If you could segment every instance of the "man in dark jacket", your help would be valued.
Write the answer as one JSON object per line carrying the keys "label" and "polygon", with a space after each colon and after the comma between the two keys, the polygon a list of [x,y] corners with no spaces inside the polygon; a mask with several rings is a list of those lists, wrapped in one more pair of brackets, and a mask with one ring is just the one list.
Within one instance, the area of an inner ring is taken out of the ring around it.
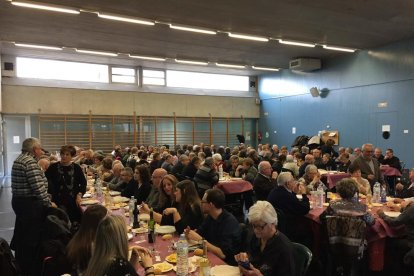
{"label": "man in dark jacket", "polygon": [[216,184],[218,183],[219,177],[217,172],[215,171],[214,166],[214,162],[212,158],[213,157],[209,157],[205,159],[204,163],[197,171],[196,175],[194,177],[194,181],[197,183],[198,191],[201,198],[203,196],[205,191],[211,188]]}
{"label": "man in dark jacket", "polygon": [[258,168],[258,173],[253,182],[253,189],[254,189],[257,200],[265,200],[267,199],[269,194],[277,185],[276,179],[277,175],[276,171],[273,175],[272,173],[272,169],[270,163],[267,161],[263,161],[259,163]]}

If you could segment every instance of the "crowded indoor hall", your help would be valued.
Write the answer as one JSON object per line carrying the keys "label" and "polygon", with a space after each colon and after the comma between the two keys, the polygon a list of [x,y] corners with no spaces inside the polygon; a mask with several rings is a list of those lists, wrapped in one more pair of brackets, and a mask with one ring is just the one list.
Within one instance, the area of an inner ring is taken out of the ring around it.
{"label": "crowded indoor hall", "polygon": [[411,89],[414,85],[414,3],[408,0],[386,1],[247,1],[73,0],[0,0],[0,145],[0,275],[49,276],[59,275],[88,276],[161,275],[196,276],[317,276],[397,276],[414,275],[414,158],[409,145],[414,128]]}

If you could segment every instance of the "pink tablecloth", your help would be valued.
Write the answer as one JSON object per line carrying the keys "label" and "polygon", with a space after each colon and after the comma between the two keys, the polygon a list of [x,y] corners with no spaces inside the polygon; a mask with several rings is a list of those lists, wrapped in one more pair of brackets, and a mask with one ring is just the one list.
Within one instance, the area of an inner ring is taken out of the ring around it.
{"label": "pink tablecloth", "polygon": [[322,177],[326,177],[327,181],[326,183],[328,184],[328,188],[331,189],[336,186],[336,183],[345,178],[351,177],[351,175],[347,173],[342,173],[342,172],[340,173],[333,173],[323,174]]}
{"label": "pink tablecloth", "polygon": [[242,193],[248,191],[252,190],[253,188],[252,184],[250,182],[243,180],[229,180],[227,181],[219,181],[219,182],[215,187],[220,189],[226,194]]}
{"label": "pink tablecloth", "polygon": [[[404,228],[402,227],[391,227],[380,218],[378,217],[376,213],[379,208],[388,208],[386,207],[373,207],[371,211],[371,215],[372,213],[376,219],[375,224],[369,227],[367,231],[368,251],[368,258],[369,266],[370,270],[375,271],[382,271],[384,267],[385,239],[387,237],[395,237],[399,236],[403,234]],[[311,220],[311,226],[314,236],[315,243],[314,246],[314,252],[317,257],[320,253],[320,249],[319,242],[321,239],[321,223],[319,217],[326,208],[319,208],[311,209],[309,213],[305,216]]]}
{"label": "pink tablecloth", "polygon": [[395,168],[394,167],[386,166],[380,166],[380,169],[383,176],[396,176],[398,177],[402,176],[401,172]]}
{"label": "pink tablecloth", "polygon": [[[129,246],[137,245],[142,246],[146,248],[155,248],[155,250],[159,252],[159,255],[162,261],[155,261],[153,263],[164,262],[166,257],[176,251],[171,250],[172,241],[170,240],[166,241],[162,240],[161,236],[157,236],[155,244],[148,244],[146,236],[148,234],[139,234],[129,242]],[[225,262],[211,252],[208,252],[208,258],[212,267],[217,265],[221,265],[226,264]],[[141,266],[137,271],[139,275],[145,275],[144,269]],[[172,270],[162,275],[176,275],[175,271]],[[198,269],[190,275],[197,275],[200,269]],[[178,241],[178,235],[174,235],[174,241]],[[141,235],[145,237],[145,240],[140,239]],[[189,257],[193,256],[193,252],[189,253]]]}

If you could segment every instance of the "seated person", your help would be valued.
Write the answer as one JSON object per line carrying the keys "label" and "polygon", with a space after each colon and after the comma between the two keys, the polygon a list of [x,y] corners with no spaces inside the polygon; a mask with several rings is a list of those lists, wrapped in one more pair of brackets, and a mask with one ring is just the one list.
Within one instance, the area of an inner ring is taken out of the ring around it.
{"label": "seated person", "polygon": [[172,174],[180,181],[186,179],[183,173],[185,167],[189,164],[190,160],[188,156],[184,154],[181,154],[179,158],[177,163],[172,167],[171,174]]}
{"label": "seated person", "polygon": [[299,179],[299,183],[300,183],[306,187],[308,193],[310,193],[310,191],[316,191],[319,185],[322,184],[325,192],[327,188],[321,180],[320,181],[321,177],[317,167],[315,165],[309,164],[311,165],[307,165],[305,169],[305,173],[303,177]]}
{"label": "seated person", "polygon": [[201,165],[201,160],[198,156],[194,156],[191,158],[189,157],[191,161],[188,164],[183,170],[183,177],[185,177],[187,179],[193,179]]}
{"label": "seated person", "polygon": [[345,152],[338,157],[338,163],[337,170],[341,172],[348,172],[348,169],[351,163],[350,159],[349,158],[349,154]]}
{"label": "seated person", "polygon": [[320,216],[321,221],[325,221],[327,216],[331,215],[348,216],[360,217],[368,225],[372,225],[375,223],[375,219],[368,211],[367,206],[361,203],[355,199],[355,195],[358,191],[358,186],[356,182],[351,178],[346,178],[339,181],[336,185],[336,192],[340,195],[341,199],[339,200],[331,201],[327,208]]}
{"label": "seated person", "polygon": [[[295,264],[293,254],[292,242],[282,233],[277,229],[278,219],[276,211],[268,201],[257,201],[249,210],[248,218],[254,232],[254,234],[249,242],[247,253],[243,252],[235,255],[235,260],[239,263],[240,271],[243,275],[260,275],[271,276],[276,275],[295,276]],[[249,262],[249,270],[240,265],[240,263]]]}
{"label": "seated person", "polygon": [[125,197],[130,197],[134,196],[138,205],[139,204],[147,199],[151,189],[149,169],[146,165],[139,165],[135,167],[134,174],[134,179],[128,183],[126,188],[122,191],[121,195]]}
{"label": "seated person", "polygon": [[322,164],[321,168],[329,171],[334,170],[338,169],[337,168],[335,161],[332,159],[329,153],[324,153],[322,157]]}
{"label": "seated person", "polygon": [[405,198],[414,197],[414,170],[413,168],[410,172],[409,177],[409,182],[404,185],[404,184],[399,182],[399,183],[396,184],[396,197],[401,198]]}
{"label": "seated person", "polygon": [[240,165],[240,161],[238,156],[236,155],[232,155],[229,160],[230,161],[230,165],[228,167],[228,172],[231,177],[240,177],[240,169],[242,169],[242,165]]}
{"label": "seated person", "polygon": [[151,184],[151,190],[146,200],[145,201],[151,209],[152,208],[157,208],[159,204],[159,200],[160,188],[161,181],[166,174],[167,176],[167,171],[161,168],[155,169],[152,174],[151,179],[152,186]]}
{"label": "seated person", "polygon": [[387,165],[396,169],[399,171],[401,171],[401,166],[400,161],[398,157],[394,156],[393,151],[390,147],[389,149],[387,149],[382,163],[380,164],[385,165]]}
{"label": "seated person", "polygon": [[219,179],[218,174],[214,168],[214,162],[212,157],[209,157],[204,160],[204,164],[197,170],[197,172],[194,177],[194,181],[196,182],[198,189],[198,190],[200,197],[203,195],[206,190],[211,188],[216,184],[218,183]]}
{"label": "seated person", "polygon": [[352,179],[357,183],[359,192],[360,193],[364,195],[372,195],[371,188],[368,180],[361,177],[361,171],[357,164],[351,164],[348,170],[351,175]]}
{"label": "seated person", "polygon": [[377,213],[388,225],[394,226],[405,225],[405,232],[404,236],[396,238],[389,239],[388,242],[387,247],[390,248],[391,255],[394,260],[393,270],[398,272],[394,275],[413,275],[409,274],[400,273],[403,266],[404,268],[402,261],[407,254],[411,250],[412,251],[414,247],[414,201],[402,201],[400,206],[396,205],[392,206],[394,210],[401,211],[401,214],[397,217],[393,217],[387,216],[380,208]]}
{"label": "seated person", "polygon": [[244,175],[243,179],[251,183],[253,183],[254,180],[257,174],[257,170],[254,166],[254,162],[251,158],[247,157],[242,162],[243,169],[242,173],[242,177]]}
{"label": "seated person", "polygon": [[132,252],[130,260],[128,262],[128,250],[127,229],[125,219],[121,216],[108,215],[99,224],[96,234],[92,256],[87,269],[83,276],[115,276],[124,275],[137,276],[136,270],[137,270],[141,261],[147,275],[154,275],[154,268],[152,265],[152,256],[148,249],[138,246],[131,247]]}
{"label": "seated person", "polygon": [[[103,183],[106,187],[108,186],[117,187],[117,184],[123,181],[121,179],[120,177],[121,171],[124,167],[121,162],[114,162],[112,166],[112,168],[113,178],[108,181]],[[113,188],[112,190],[114,190]]]}
{"label": "seated person", "polygon": [[[180,182],[176,185],[175,194],[175,201],[171,207],[163,210],[162,214],[155,212],[153,213],[155,221],[161,225],[173,225],[176,227],[176,231],[180,234],[184,232],[184,229],[188,227],[192,229],[195,229],[199,227],[203,219],[199,198],[193,182],[189,180],[185,180]],[[142,212],[146,213],[150,212],[149,206],[143,203]]]}
{"label": "seated person", "polygon": [[286,169],[292,172],[294,177],[297,178],[299,174],[299,168],[294,160],[294,157],[291,155],[287,155],[286,157],[286,161],[283,165],[282,170],[283,172],[283,169]]}
{"label": "seated person", "polygon": [[233,215],[227,211],[223,209],[225,202],[225,197],[224,192],[218,189],[210,189],[205,192],[201,202],[203,211],[207,216],[201,226],[195,231],[188,228],[185,231],[187,239],[191,240],[200,241],[205,238],[208,250],[222,259],[227,263],[234,266],[236,263],[233,256],[240,251],[241,235],[241,230],[239,226],[239,223]]}
{"label": "seated person", "polygon": [[117,183],[116,184],[112,183],[108,183],[108,188],[111,190],[118,191],[122,193],[123,191],[127,186],[129,182],[134,181],[133,178],[133,171],[131,168],[127,167],[121,169],[120,176],[120,181]]}
{"label": "seated person", "polygon": [[276,187],[277,183],[276,181],[277,177],[277,172],[272,173],[272,169],[270,163],[267,161],[263,161],[259,163],[258,167],[258,171],[259,171],[253,182],[253,189],[254,189],[257,200],[266,200],[270,192]]}

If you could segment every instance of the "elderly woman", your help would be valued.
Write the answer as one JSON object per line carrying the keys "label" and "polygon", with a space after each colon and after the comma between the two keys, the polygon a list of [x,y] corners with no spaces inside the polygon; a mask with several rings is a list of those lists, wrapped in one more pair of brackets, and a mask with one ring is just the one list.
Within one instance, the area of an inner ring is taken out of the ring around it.
{"label": "elderly woman", "polygon": [[367,225],[372,225],[375,223],[375,219],[372,215],[368,213],[367,206],[361,203],[355,199],[355,195],[358,191],[358,187],[356,182],[351,178],[346,178],[339,181],[336,185],[336,190],[342,199],[334,201],[331,201],[328,207],[320,216],[321,220],[325,220],[327,215],[331,215],[350,216],[359,217],[366,222]]}
{"label": "elderly woman", "polygon": [[249,243],[247,253],[243,252],[236,255],[235,258],[239,265],[240,272],[244,275],[267,275],[271,276],[276,275],[291,276],[295,275],[295,266],[293,254],[293,248],[289,239],[277,229],[278,218],[275,210],[269,202],[265,201],[257,201],[249,210],[248,218],[253,229],[254,233]]}
{"label": "elderly woman", "polygon": [[218,153],[214,153],[212,157],[214,162],[214,167],[217,172],[219,171],[219,167],[222,166],[223,170],[225,170],[225,164],[222,160],[222,156]]}
{"label": "elderly woman", "polygon": [[351,164],[348,169],[349,173],[350,173],[353,180],[357,183],[358,187],[359,193],[366,195],[370,195],[372,194],[370,184],[368,180],[361,177],[361,171],[358,165],[356,164]]}
{"label": "elderly woman", "polygon": [[80,222],[81,218],[81,214],[80,203],[82,195],[86,192],[86,178],[80,166],[72,162],[72,159],[76,152],[75,148],[70,145],[61,146],[60,154],[61,160],[49,166],[49,167],[45,174],[48,180],[48,191],[52,196],[52,200],[62,209],[66,211],[72,223],[73,222]]}
{"label": "elderly woman", "polygon": [[325,191],[327,188],[320,179],[321,177],[317,167],[315,165],[309,164],[311,165],[307,165],[305,169],[305,173],[303,177],[299,179],[299,183],[303,184],[307,189],[308,193],[311,191],[315,191],[321,183]]}
{"label": "elderly woman", "polygon": [[294,157],[291,155],[287,155],[286,157],[286,161],[283,165],[283,169],[286,169],[292,172],[294,177],[297,178],[299,174],[299,168],[295,162],[294,161]]}

